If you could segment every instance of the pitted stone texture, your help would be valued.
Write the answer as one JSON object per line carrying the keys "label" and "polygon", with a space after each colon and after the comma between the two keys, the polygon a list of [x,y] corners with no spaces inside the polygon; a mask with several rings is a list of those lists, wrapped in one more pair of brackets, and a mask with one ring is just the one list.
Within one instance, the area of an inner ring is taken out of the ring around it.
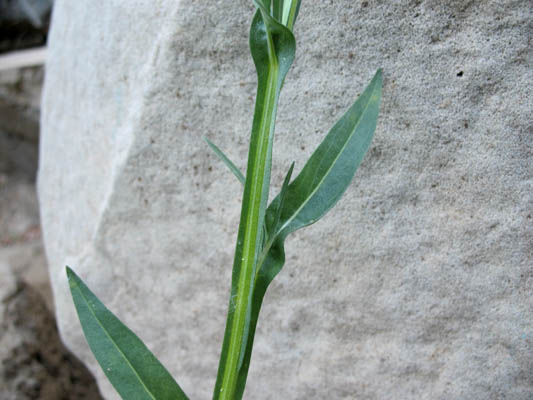
{"label": "pitted stone texture", "polygon": [[[343,200],[323,221],[289,238],[286,266],[269,290],[263,309],[245,396],[255,399],[529,399],[533,392],[533,273],[531,95],[531,8],[528,1],[463,2],[465,1],[303,1],[297,28],[297,58],[282,93],[274,152],[273,187],[277,190],[292,159],[298,170],[333,123],[363,89],[379,66],[384,68],[383,105],[374,143]],[[60,327],[65,342],[90,366],[108,400],[118,398],[88,351],[69,295],[64,266],[71,265],[103,301],[148,344],[192,398],[209,398],[214,382],[222,338],[241,195],[240,185],[200,139],[206,134],[244,169],[257,80],[246,42],[253,9],[251,2],[115,2],[102,3],[59,1],[55,4],[44,95],[39,190],[44,234]]]}

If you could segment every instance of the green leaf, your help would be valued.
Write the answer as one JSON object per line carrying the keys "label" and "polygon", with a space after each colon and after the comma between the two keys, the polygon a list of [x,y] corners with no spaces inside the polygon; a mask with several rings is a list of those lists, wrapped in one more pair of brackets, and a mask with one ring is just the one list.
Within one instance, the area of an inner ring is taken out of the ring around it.
{"label": "green leaf", "polygon": [[241,183],[241,184],[245,185],[245,178],[241,171],[238,168],[220,149],[206,137],[203,138],[214,152],[224,163]]}
{"label": "green leaf", "polygon": [[66,268],[70,289],[85,336],[94,355],[106,375],[121,397],[126,400],[187,400],[188,398],[169,373],[138,337],[107,309],[74,272],[67,266]]}
{"label": "green leaf", "polygon": [[264,245],[262,255],[258,262],[258,271],[254,288],[249,331],[243,365],[249,365],[252,352],[253,341],[260,310],[268,286],[283,267],[285,259],[284,241],[288,234],[300,228],[315,222],[327,212],[339,199],[350,183],[371,142],[376,125],[380,102],[382,81],[381,70],[378,70],[370,84],[354,104],[334,126],[310,158],[296,179],[280,192],[268,207],[265,219],[267,230],[268,242]]}
{"label": "green leaf", "polygon": [[[312,155],[298,176],[288,187],[281,210],[280,222],[273,233],[272,227],[267,227],[271,236],[284,236],[298,229],[315,222],[336,204],[349,185],[371,142],[377,122],[381,95],[382,73],[379,69],[369,85],[358,99],[334,126]],[[270,205],[267,214],[275,213],[281,198],[279,194]]]}

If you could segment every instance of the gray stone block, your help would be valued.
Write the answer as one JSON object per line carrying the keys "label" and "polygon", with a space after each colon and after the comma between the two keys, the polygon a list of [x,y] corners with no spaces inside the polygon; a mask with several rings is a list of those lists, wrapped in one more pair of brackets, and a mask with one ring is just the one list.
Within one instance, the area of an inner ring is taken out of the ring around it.
{"label": "gray stone block", "polygon": [[[344,198],[324,220],[294,235],[287,243],[287,264],[270,288],[261,314],[245,397],[255,399],[529,399],[533,392],[533,268],[531,96],[531,4],[527,1],[396,1],[304,1],[296,28],[297,56],[282,93],[274,149],[273,190],[278,190],[291,161],[296,160],[296,174],[328,129],[363,89],[379,66],[385,70],[382,110],[373,145]],[[223,334],[233,252],[240,208],[241,186],[200,139],[206,134],[244,169],[257,80],[246,40],[253,9],[251,2],[130,2],[124,0],[105,3],[61,1],[55,4],[43,101],[39,180],[42,223],[60,330],[67,345],[95,372],[106,399],[118,398],[88,350],[69,294],[64,267],[68,263],[98,295],[160,358],[191,398],[208,398],[212,392]]]}

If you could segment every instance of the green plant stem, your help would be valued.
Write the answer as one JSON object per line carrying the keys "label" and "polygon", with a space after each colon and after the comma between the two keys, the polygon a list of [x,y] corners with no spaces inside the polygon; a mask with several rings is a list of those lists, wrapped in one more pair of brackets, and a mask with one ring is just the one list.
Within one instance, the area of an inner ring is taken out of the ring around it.
{"label": "green plant stem", "polygon": [[283,7],[284,7],[282,18],[282,22],[288,29],[292,31],[296,18],[299,5],[299,1],[297,0],[291,0],[293,1],[288,1],[284,3]]}
{"label": "green plant stem", "polygon": [[219,390],[215,389],[214,399],[227,400],[234,400],[238,378],[238,374],[244,355],[248,332],[251,311],[253,284],[255,277],[258,256],[261,250],[263,223],[268,197],[271,164],[272,142],[278,98],[278,66],[273,64],[269,72],[263,95],[258,91],[251,137],[251,141],[237,244],[237,249],[234,261],[234,272],[233,280],[237,279],[236,292],[232,291],[226,328],[225,346],[227,341],[227,354],[224,361],[221,357],[219,376],[222,371],[222,382]]}

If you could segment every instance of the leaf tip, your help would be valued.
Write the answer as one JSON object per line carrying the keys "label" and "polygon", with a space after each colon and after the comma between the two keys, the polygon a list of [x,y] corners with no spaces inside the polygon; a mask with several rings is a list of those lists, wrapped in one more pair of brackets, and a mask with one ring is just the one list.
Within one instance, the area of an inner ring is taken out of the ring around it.
{"label": "leaf tip", "polygon": [[295,162],[294,160],[291,164],[289,169],[290,173],[291,175],[293,170],[294,169],[295,163]]}
{"label": "leaf tip", "polygon": [[65,266],[67,278],[69,285],[71,289],[71,291],[73,287],[77,286],[77,280],[79,280],[79,279],[74,271],[67,265]]}
{"label": "leaf tip", "polygon": [[374,78],[373,78],[376,83],[378,83],[381,88],[382,84],[382,78],[383,70],[384,69],[380,68],[376,71]]}

